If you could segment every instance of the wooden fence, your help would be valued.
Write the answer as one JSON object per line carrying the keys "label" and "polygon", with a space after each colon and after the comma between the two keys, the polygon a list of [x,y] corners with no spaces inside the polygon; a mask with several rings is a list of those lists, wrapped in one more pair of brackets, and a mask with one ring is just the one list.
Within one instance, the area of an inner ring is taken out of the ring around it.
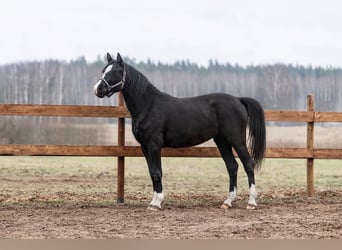
{"label": "wooden fence", "polygon": [[[139,146],[125,146],[125,119],[130,117],[129,113],[124,105],[123,97],[119,94],[119,106],[114,107],[102,106],[53,105],[33,105],[11,104],[0,104],[0,116],[42,116],[75,117],[101,117],[118,118],[118,144],[114,146],[91,146],[69,145],[42,145],[20,144],[0,144],[0,155],[27,156],[110,156],[118,158],[117,189],[117,198],[118,202],[124,202],[125,157],[142,157],[143,155]],[[307,190],[308,196],[313,196],[314,192],[314,159],[342,159],[342,149],[332,149],[314,148],[314,122],[342,122],[342,112],[314,112],[314,100],[313,96],[307,96],[307,111],[295,111],[265,110],[265,116],[267,121],[274,121],[303,122],[307,123],[307,144],[306,148],[266,148],[266,158],[298,158],[307,159]],[[162,148],[162,156],[167,157],[220,157],[220,153],[216,147],[192,147],[179,149],[167,148]]]}

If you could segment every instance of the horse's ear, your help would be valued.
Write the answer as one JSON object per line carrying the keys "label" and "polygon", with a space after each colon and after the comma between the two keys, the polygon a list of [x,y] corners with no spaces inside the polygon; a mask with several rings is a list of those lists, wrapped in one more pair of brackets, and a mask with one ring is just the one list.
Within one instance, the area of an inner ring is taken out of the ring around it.
{"label": "horse's ear", "polygon": [[116,59],[118,64],[122,66],[123,66],[123,61],[120,54],[118,52],[117,54],[117,58]]}
{"label": "horse's ear", "polygon": [[108,51],[107,53],[107,59],[108,63],[110,63],[114,60],[113,59],[109,53]]}

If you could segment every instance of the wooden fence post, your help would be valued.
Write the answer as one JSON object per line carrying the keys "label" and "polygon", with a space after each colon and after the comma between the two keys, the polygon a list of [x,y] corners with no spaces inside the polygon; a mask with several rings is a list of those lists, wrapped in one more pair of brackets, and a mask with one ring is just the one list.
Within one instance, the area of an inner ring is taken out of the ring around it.
{"label": "wooden fence post", "polygon": [[[117,158],[117,202],[120,203],[124,203],[124,193],[125,173],[125,159],[122,155]],[[118,118],[118,146],[124,146],[125,144],[125,119],[123,118]],[[124,106],[124,101],[123,97],[121,93],[119,93],[118,96],[118,105],[120,106]]]}
{"label": "wooden fence post", "polygon": [[[314,156],[311,157],[313,158],[307,158],[307,195],[311,198],[314,194]],[[313,154],[314,142],[314,121],[307,123],[307,149],[309,149]],[[308,95],[307,98],[307,111],[312,112],[314,112],[314,98],[312,95]]]}

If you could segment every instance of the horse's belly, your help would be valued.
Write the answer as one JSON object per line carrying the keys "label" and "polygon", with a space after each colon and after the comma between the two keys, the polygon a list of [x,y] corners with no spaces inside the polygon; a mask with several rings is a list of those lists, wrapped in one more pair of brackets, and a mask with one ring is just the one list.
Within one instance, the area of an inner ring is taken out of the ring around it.
{"label": "horse's belly", "polygon": [[187,127],[189,128],[179,130],[169,131],[166,132],[164,138],[164,147],[188,147],[197,145],[202,143],[214,137],[217,133],[217,129],[212,127],[212,128],[195,129],[190,127]]}
{"label": "horse's belly", "polygon": [[165,141],[163,147],[170,147],[175,148],[186,147],[190,147],[198,145],[207,141],[213,137],[209,137],[207,138],[201,138],[201,140],[184,140],[184,138],[178,139],[180,140],[174,139],[173,139]]}

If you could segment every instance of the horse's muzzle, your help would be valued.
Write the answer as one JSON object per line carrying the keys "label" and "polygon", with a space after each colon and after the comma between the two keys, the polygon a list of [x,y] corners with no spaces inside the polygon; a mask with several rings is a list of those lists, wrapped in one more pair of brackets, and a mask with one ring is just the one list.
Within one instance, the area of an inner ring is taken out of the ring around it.
{"label": "horse's muzzle", "polygon": [[107,94],[103,92],[105,91],[101,91],[100,88],[101,80],[99,80],[94,86],[94,93],[97,97],[102,98],[104,98],[106,95]]}

